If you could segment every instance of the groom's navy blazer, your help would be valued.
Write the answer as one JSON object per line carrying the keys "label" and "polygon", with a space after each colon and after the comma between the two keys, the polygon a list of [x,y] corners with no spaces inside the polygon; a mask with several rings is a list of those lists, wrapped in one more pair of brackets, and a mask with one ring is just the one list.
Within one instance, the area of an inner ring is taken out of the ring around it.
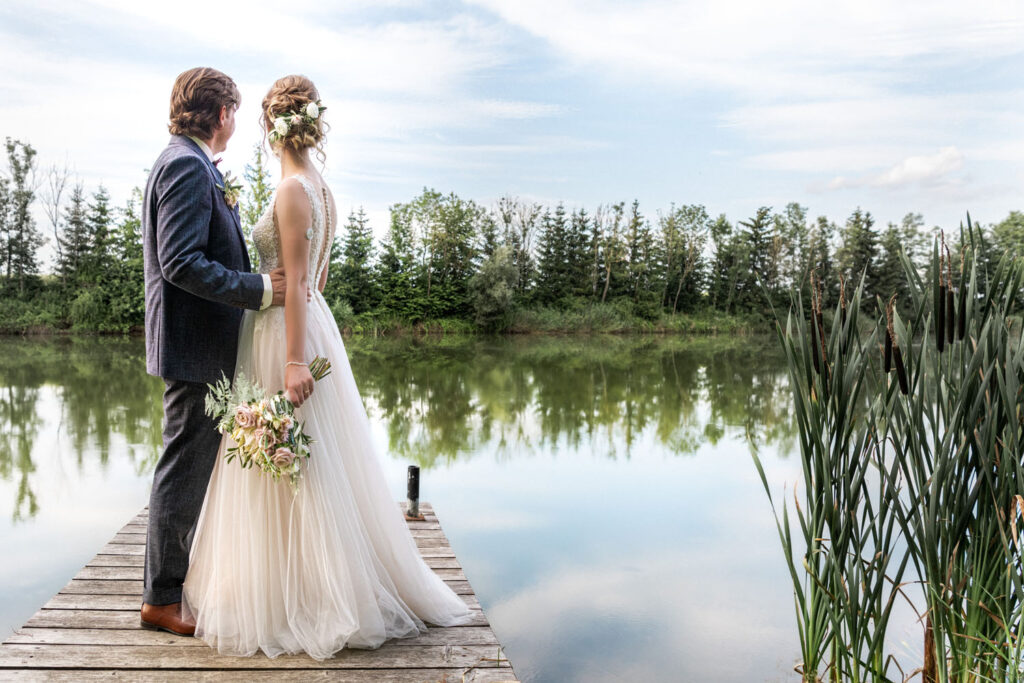
{"label": "groom's navy blazer", "polygon": [[199,146],[187,137],[174,135],[155,163],[146,184],[142,214],[145,284],[147,372],[165,379],[207,383],[217,381],[223,374],[233,377],[243,308],[260,309],[264,287],[262,275],[252,273],[237,208],[229,207],[223,195],[223,177]]}

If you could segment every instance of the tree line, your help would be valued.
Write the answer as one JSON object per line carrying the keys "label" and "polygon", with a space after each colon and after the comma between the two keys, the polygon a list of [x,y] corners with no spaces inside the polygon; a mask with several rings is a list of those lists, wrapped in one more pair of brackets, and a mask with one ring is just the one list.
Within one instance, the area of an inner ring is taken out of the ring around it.
{"label": "tree line", "polygon": [[[865,278],[866,302],[904,292],[900,249],[914,262],[927,258],[937,228],[927,229],[920,213],[909,213],[899,222],[880,227],[870,212],[857,208],[841,225],[822,215],[812,219],[806,207],[793,201],[780,210],[760,206],[752,217],[732,222],[724,213],[713,217],[702,204],[684,204],[649,213],[636,200],[586,207],[547,206],[507,195],[489,207],[472,200],[426,188],[416,198],[390,206],[390,222],[382,239],[377,241],[363,208],[352,210],[340,226],[333,246],[325,295],[342,327],[359,330],[438,324],[444,329],[525,331],[585,326],[589,329],[688,329],[678,321],[710,319],[722,326],[741,324],[756,327],[768,318],[772,303],[785,304],[789,288],[808,288],[812,270],[826,283],[823,304],[834,302],[841,282]],[[6,138],[7,170],[0,178],[0,331],[64,330],[125,333],[143,325],[144,306],[139,187],[118,207],[102,185],[88,192],[66,166],[41,170],[32,145]],[[271,201],[273,185],[262,149],[256,148],[246,170],[241,212],[244,229],[249,232]],[[984,228],[990,257],[1008,248],[1024,254],[1024,213],[1013,211],[1001,222]],[[48,241],[52,246],[52,263],[44,264],[40,252]],[[48,225],[38,226],[33,208],[39,202]],[[956,249],[958,233],[947,238]]]}

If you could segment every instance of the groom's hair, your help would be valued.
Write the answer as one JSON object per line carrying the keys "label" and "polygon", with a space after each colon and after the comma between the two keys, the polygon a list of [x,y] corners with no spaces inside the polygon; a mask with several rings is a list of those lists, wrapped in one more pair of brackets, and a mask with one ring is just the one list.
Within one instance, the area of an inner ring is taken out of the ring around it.
{"label": "groom's hair", "polygon": [[239,91],[234,81],[227,75],[215,69],[207,67],[197,67],[181,73],[175,80],[170,99],[170,116],[169,131],[175,135],[190,135],[204,140],[210,138],[219,125],[219,117],[222,106],[238,106],[241,99]]}

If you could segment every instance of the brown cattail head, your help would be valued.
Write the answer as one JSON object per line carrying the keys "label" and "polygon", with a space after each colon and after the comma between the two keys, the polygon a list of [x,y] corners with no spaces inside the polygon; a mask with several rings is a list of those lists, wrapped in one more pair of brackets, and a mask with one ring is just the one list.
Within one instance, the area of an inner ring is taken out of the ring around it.
{"label": "brown cattail head", "polygon": [[968,288],[961,275],[961,281],[959,293],[959,316],[957,320],[958,329],[957,330],[957,336],[961,341],[965,338],[966,328],[966,316],[967,294]]}
{"label": "brown cattail head", "polygon": [[954,299],[954,293],[951,286],[947,288],[946,332],[947,344],[952,345],[955,340],[955,325],[956,315]]}
{"label": "brown cattail head", "polygon": [[894,340],[894,325],[893,321],[894,307],[894,303],[897,295],[893,295],[888,302],[886,309],[887,324],[885,334],[884,359],[884,369],[887,374],[892,370],[892,356]]}
{"label": "brown cattail head", "polygon": [[894,346],[893,351],[893,355],[899,384],[902,395],[909,395],[909,384],[901,350],[899,346]]}
{"label": "brown cattail head", "polygon": [[[943,252],[940,248],[939,255],[938,273],[939,283],[939,288],[938,295],[933,303],[934,327],[934,332],[937,351],[941,354],[944,350],[946,329],[945,321],[946,305],[946,286],[943,274]],[[943,249],[944,247],[944,237],[943,239]]]}

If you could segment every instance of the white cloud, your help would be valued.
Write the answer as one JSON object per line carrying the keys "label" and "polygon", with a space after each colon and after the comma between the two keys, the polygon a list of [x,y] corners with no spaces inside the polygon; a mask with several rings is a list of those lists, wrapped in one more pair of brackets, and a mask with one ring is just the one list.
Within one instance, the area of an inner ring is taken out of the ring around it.
{"label": "white cloud", "polygon": [[872,67],[897,67],[899,60],[924,57],[945,60],[968,55],[974,58],[1018,53],[1024,26],[1024,10],[1018,2],[988,0],[967,4],[954,0],[891,2],[876,0],[821,3],[810,0],[783,0],[772,4],[747,0],[726,0],[714,3],[669,1],[623,2],[580,0],[469,0],[547,42],[581,65],[595,65],[632,78],[721,88],[745,94],[788,96],[856,95],[871,92],[886,76],[868,72]]}
{"label": "white cloud", "polygon": [[[709,111],[737,151],[727,162],[758,170],[799,174],[804,191],[833,185],[860,188],[865,194],[913,184],[925,192],[918,198],[936,205],[980,193],[981,173],[974,173],[977,164],[1020,161],[1016,151],[1024,147],[1023,93],[1016,87],[975,86],[972,81],[986,79],[985,64],[1019,58],[1024,44],[1024,5],[1010,0],[988,0],[966,4],[955,0],[891,2],[876,0],[829,2],[790,0],[772,3],[736,0],[712,3],[659,1],[629,2],[570,0],[471,0],[555,49],[579,71],[597,72],[623,86],[663,88],[667,97],[687,97],[689,102],[730,103]],[[959,195],[937,189],[956,171],[965,170]],[[920,154],[941,147],[955,147],[962,156]]]}

